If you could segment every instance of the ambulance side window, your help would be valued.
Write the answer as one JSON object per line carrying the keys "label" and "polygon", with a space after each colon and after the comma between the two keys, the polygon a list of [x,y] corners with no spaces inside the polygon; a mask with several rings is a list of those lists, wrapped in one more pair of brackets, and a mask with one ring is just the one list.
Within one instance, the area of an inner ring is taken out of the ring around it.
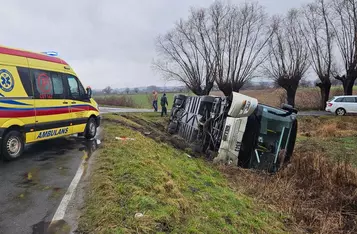
{"label": "ambulance side window", "polygon": [[69,97],[76,100],[81,100],[85,99],[85,91],[83,87],[76,77],[71,75],[68,75],[67,78],[69,90]]}
{"label": "ambulance side window", "polygon": [[29,97],[33,97],[33,91],[30,76],[30,72],[28,68],[22,67],[17,67],[17,68],[21,81],[26,92]]}
{"label": "ambulance side window", "polygon": [[48,71],[43,70],[31,69],[31,75],[33,83],[34,95],[36,99],[64,99],[64,88],[62,75],[60,73]]}
{"label": "ambulance side window", "polygon": [[64,88],[62,76],[60,73],[52,73],[52,81],[54,93],[53,96],[54,99],[63,99],[64,97]]}
{"label": "ambulance side window", "polygon": [[78,83],[74,77],[73,76],[70,76],[66,79],[68,79],[69,90],[69,94],[71,98],[75,99],[79,99],[80,97],[79,87]]}

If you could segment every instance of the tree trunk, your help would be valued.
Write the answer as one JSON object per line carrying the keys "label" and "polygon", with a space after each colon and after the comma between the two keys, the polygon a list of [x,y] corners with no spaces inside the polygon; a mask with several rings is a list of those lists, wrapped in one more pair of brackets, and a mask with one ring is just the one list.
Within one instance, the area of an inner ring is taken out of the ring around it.
{"label": "tree trunk", "polygon": [[209,95],[211,90],[212,90],[213,86],[214,86],[214,82],[208,81],[210,82],[206,82],[206,85],[203,91],[202,90],[203,95]]}
{"label": "tree trunk", "polygon": [[232,88],[233,92],[238,92],[239,94],[240,89],[243,87],[244,83],[245,82],[241,82],[237,81],[239,82],[235,82],[232,84]]}
{"label": "tree trunk", "polygon": [[351,78],[347,80],[346,85],[344,85],[344,91],[345,95],[352,95],[353,93],[353,88],[356,78]]}
{"label": "tree trunk", "polygon": [[295,99],[297,88],[298,87],[293,87],[289,86],[291,87],[286,88],[287,96],[287,101],[288,105],[292,105],[290,106],[295,107]]}
{"label": "tree trunk", "polygon": [[320,105],[320,110],[325,110],[326,106],[326,102],[328,101],[330,93],[331,86],[331,82],[327,77],[326,79],[322,79],[320,80],[325,80],[325,82],[317,84],[317,85],[320,89],[321,98]]}
{"label": "tree trunk", "polygon": [[353,93],[353,88],[355,81],[357,77],[357,76],[353,75],[353,73],[351,72],[349,72],[346,77],[345,75],[342,76],[336,76],[335,79],[340,80],[342,82],[344,91],[344,95],[352,95]]}
{"label": "tree trunk", "polygon": [[229,97],[232,93],[233,89],[232,91],[232,87],[231,83],[217,83],[218,87],[220,90],[221,91],[223,92],[225,96]]}
{"label": "tree trunk", "polygon": [[202,93],[204,93],[202,89],[201,88],[193,87],[188,88],[196,95],[199,96],[205,95]]}

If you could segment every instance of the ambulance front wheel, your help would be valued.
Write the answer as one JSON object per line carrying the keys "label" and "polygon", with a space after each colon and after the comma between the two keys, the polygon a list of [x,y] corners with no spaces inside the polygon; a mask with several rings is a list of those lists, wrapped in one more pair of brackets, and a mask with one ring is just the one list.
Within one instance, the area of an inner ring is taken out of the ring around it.
{"label": "ambulance front wheel", "polygon": [[90,139],[94,138],[97,132],[97,125],[96,121],[92,116],[88,121],[86,127],[85,133],[84,135],[86,139]]}
{"label": "ambulance front wheel", "polygon": [[13,160],[21,156],[24,150],[25,145],[23,136],[19,131],[13,130],[7,133],[3,139],[2,144],[2,154],[5,160],[9,160],[7,161]]}

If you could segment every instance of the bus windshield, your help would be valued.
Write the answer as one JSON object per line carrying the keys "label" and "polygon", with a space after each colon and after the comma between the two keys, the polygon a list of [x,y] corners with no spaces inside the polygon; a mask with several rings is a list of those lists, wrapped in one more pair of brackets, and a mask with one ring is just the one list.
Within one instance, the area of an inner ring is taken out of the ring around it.
{"label": "bus windshield", "polygon": [[284,117],[275,114],[284,114],[284,111],[276,109],[271,107],[263,106],[262,110],[258,140],[254,153],[255,154],[252,158],[252,167],[259,169],[277,170],[279,166],[277,164],[284,159],[280,157],[285,156],[285,149],[287,149],[288,144],[294,119],[294,116],[288,116]]}

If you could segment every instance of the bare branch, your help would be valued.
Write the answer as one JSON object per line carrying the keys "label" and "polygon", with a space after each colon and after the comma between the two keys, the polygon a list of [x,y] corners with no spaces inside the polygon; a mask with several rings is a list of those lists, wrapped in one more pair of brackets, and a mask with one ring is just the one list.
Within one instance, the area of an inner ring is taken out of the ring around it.
{"label": "bare branch", "polygon": [[228,5],[224,5],[221,3],[216,3],[210,8],[209,12],[212,24],[212,33],[211,40],[214,50],[218,74],[217,72],[216,81],[218,86],[227,96],[233,91],[239,91],[244,84],[255,76],[257,67],[263,63],[267,56],[263,54],[266,45],[272,34],[266,24],[267,20],[266,14],[261,6],[256,3],[244,3],[238,6]]}
{"label": "bare branch", "polygon": [[304,76],[309,66],[309,49],[303,36],[302,31],[299,26],[300,16],[298,10],[290,10],[286,17],[282,18],[277,16],[273,17],[271,28],[273,34],[268,43],[269,49],[269,56],[267,61],[264,66],[264,71],[281,87],[287,91],[288,101],[290,105],[295,105],[295,94],[300,81]]}
{"label": "bare branch", "polygon": [[355,0],[333,0],[332,3],[333,15],[329,22],[332,26],[333,31],[336,37],[337,45],[339,49],[341,55],[344,62],[345,74],[343,75],[335,75],[335,78],[341,80],[343,84],[345,94],[351,95],[354,83],[357,78],[357,8],[357,4]]}
{"label": "bare branch", "polygon": [[167,79],[171,79],[179,81],[183,83],[193,91],[196,95],[208,95],[213,86],[214,81],[215,67],[213,50],[208,41],[206,33],[206,10],[202,9],[192,9],[191,14],[188,20],[180,20],[172,31],[163,36],[159,37],[157,43],[157,51],[160,59],[154,62],[154,69],[160,72]]}

